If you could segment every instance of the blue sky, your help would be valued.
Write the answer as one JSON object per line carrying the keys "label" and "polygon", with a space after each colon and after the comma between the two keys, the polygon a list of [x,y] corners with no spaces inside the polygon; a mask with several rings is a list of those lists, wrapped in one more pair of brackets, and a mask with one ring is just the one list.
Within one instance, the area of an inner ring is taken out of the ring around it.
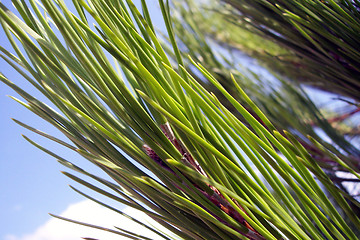
{"label": "blue sky", "polygon": [[[5,234],[12,233],[23,233],[28,232],[35,228],[50,218],[47,212],[61,212],[65,207],[71,203],[82,199],[69,189],[67,185],[70,181],[58,171],[64,170],[54,159],[42,152],[36,149],[23,139],[21,134],[27,135],[33,139],[45,144],[56,151],[63,151],[65,156],[75,160],[79,157],[59,149],[56,145],[37,136],[22,128],[12,121],[11,118],[17,119],[46,132],[59,135],[56,131],[38,117],[7,96],[7,95],[18,96],[12,90],[3,84],[0,84],[0,157],[0,187],[1,191],[0,204],[1,218],[0,239],[3,239]],[[12,81],[38,96],[39,96],[33,88],[2,60],[0,60],[0,71]],[[11,49],[1,28],[0,34],[1,46],[7,49]],[[13,9],[9,0],[3,1],[8,8]]]}
{"label": "blue sky", "polygon": [[[21,135],[23,134],[40,144],[45,146],[65,158],[87,169],[92,169],[92,172],[96,172],[101,173],[79,156],[21,127],[11,120],[11,117],[21,121],[31,126],[53,135],[63,140],[66,140],[58,131],[9,97],[8,95],[17,97],[17,94],[4,84],[0,83],[0,191],[1,189],[0,198],[0,240],[5,240],[5,236],[10,235],[20,236],[31,233],[51,219],[49,212],[59,214],[66,210],[70,205],[85,200],[67,186],[74,183],[59,172],[67,169],[57,163],[55,159],[39,150],[27,142]],[[40,99],[48,102],[22,78],[4,61],[0,58],[0,71],[9,79],[24,89]],[[150,11],[155,12],[153,21],[157,27],[162,27],[161,16],[157,7],[156,0],[149,0],[149,5]],[[11,50],[11,48],[2,29],[0,29],[0,45],[6,49]],[[10,0],[2,0],[3,4],[13,11],[14,9]]]}

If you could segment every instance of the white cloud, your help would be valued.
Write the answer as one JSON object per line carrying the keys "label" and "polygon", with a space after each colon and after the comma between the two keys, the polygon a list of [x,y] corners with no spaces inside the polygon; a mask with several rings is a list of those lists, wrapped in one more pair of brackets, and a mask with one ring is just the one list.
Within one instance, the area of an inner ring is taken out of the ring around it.
{"label": "white cloud", "polygon": [[[159,236],[115,212],[105,208],[89,200],[85,200],[71,205],[60,215],[64,217],[113,229],[113,225],[154,239],[160,239]],[[21,236],[17,236],[13,234],[10,234],[5,237],[5,240],[73,240],[80,239],[83,237],[88,237],[102,240],[129,239],[121,236],[79,225],[58,219],[52,218],[32,233]],[[129,215],[145,223],[149,223],[164,231],[166,231],[149,217],[143,213],[129,207],[126,207],[122,210]]]}
{"label": "white cloud", "polygon": [[[346,181],[342,183],[344,184],[343,185],[351,195],[357,195],[357,197],[360,193],[360,185],[350,181]],[[337,171],[336,174],[337,177],[352,180],[356,180],[357,178],[356,176],[352,174],[353,173]]]}

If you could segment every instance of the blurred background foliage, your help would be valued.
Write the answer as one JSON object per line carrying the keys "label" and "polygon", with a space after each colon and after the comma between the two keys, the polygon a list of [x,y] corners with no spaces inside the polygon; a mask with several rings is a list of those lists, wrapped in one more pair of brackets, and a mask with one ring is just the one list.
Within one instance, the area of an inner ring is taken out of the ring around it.
{"label": "blurred background foliage", "polygon": [[[205,66],[223,85],[229,92],[246,106],[246,102],[238,94],[230,78],[229,71],[234,74],[239,83],[250,97],[265,113],[277,128],[292,132],[338,185],[343,188],[351,183],[350,191],[356,199],[359,192],[359,183],[352,179],[350,174],[341,174],[345,169],[324,154],[306,138],[309,134],[360,172],[359,129],[359,75],[355,71],[359,63],[353,54],[357,55],[356,44],[349,46],[343,41],[344,49],[352,48],[349,58],[334,56],[343,51],[328,42],[332,39],[322,37],[314,40],[316,44],[302,35],[289,17],[282,17],[285,6],[291,10],[308,11],[305,7],[318,8],[322,7],[331,8],[330,3],[315,1],[318,6],[309,6],[303,1],[279,7],[283,12],[276,12],[266,5],[279,3],[284,1],[205,1],[179,0],[173,1],[172,18],[175,32],[184,56],[188,55]],[[222,95],[213,85],[206,81],[191,63],[187,62],[187,70],[208,89],[218,96]],[[309,13],[302,18],[311,21],[323,21],[324,26],[329,24],[329,33],[336,23],[322,15],[315,15]],[[341,27],[336,34],[343,34],[353,39],[356,43],[358,33],[348,32]],[[312,34],[321,36],[327,30],[320,27],[312,30]],[[220,98],[223,104],[237,113],[225,98]],[[355,19],[358,13],[351,6],[352,15]],[[175,59],[169,47],[167,53]],[[339,86],[346,84],[346,90]],[[326,48],[327,54],[321,51]],[[238,113],[237,117],[242,118]]]}
{"label": "blurred background foliage", "polygon": [[287,63],[294,64],[304,73],[304,78],[300,79],[317,87],[323,89],[359,100],[360,83],[359,78],[360,55],[358,51],[360,41],[359,38],[360,27],[359,20],[359,1],[355,0],[327,1],[275,1],[271,0],[261,1],[242,1],[224,0],[233,7],[232,15],[226,14],[228,18],[232,17],[233,21],[244,27],[250,31],[261,35],[273,41],[296,54],[300,60]]}

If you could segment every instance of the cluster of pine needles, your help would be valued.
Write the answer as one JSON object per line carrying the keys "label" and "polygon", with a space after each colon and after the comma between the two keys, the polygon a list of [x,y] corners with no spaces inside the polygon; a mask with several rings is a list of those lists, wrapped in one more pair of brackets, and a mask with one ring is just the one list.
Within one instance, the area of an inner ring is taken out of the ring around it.
{"label": "cluster of pine needles", "polygon": [[[177,44],[168,2],[159,1],[171,49],[171,57],[155,31],[146,2],[141,0],[141,13],[131,0],[73,0],[72,12],[63,0],[30,0],[28,4],[21,0],[13,0],[17,15],[11,12],[0,2],[0,22],[13,48],[14,53],[2,48],[1,57],[48,99],[48,103],[42,102],[0,74],[0,80],[18,93],[22,99],[13,98],[26,108],[51,124],[68,138],[66,142],[16,120],[22,126],[79,154],[101,169],[111,181],[91,173],[25,137],[31,143],[54,157],[72,171],[63,173],[76,182],[119,203],[142,211],[172,233],[168,234],[149,226],[145,226],[158,235],[159,239],[250,239],[254,240],[271,239],[358,239],[354,229],[360,228],[360,220],[352,207],[360,207],[354,198],[336,186],[305,146],[290,132],[278,128],[243,90],[241,78],[228,74],[236,93],[243,101],[238,101],[209,70],[191,57],[184,58]],[[360,178],[360,174],[349,160],[340,158],[312,137],[305,140],[342,168]],[[218,96],[207,90],[198,78],[185,66],[189,62],[199,75],[215,88],[226,100],[226,108]],[[149,239],[124,229],[107,230],[132,239]],[[112,210],[124,215],[116,206],[111,206],[73,187],[78,193]],[[97,185],[84,180],[74,173],[96,180]],[[74,220],[64,219],[95,228],[103,228]]]}

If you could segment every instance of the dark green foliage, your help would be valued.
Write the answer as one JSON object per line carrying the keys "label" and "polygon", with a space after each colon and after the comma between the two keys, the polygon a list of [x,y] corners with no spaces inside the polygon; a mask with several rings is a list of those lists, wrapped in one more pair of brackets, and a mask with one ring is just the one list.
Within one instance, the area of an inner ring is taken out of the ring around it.
{"label": "dark green foliage", "polygon": [[360,99],[360,55],[359,51],[360,43],[360,10],[359,1],[346,0],[338,1],[331,0],[319,1],[321,0],[307,1],[287,1],[265,0],[244,1],[242,0],[223,0],[239,11],[230,17],[236,19],[244,26],[245,22],[248,29],[261,35],[273,40],[296,54],[300,57],[300,61],[296,63],[296,67],[300,69],[305,75],[304,81],[322,89],[344,95],[359,101]]}

